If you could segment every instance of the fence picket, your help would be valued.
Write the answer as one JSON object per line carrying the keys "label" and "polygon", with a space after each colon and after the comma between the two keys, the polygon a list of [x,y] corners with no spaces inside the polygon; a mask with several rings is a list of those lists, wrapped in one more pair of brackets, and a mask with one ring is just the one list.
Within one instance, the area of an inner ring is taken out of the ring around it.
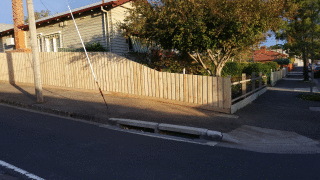
{"label": "fence picket", "polygon": [[209,106],[214,106],[213,97],[214,90],[213,87],[213,78],[214,77],[210,76],[208,78],[208,102],[207,102]]}
{"label": "fence picket", "polygon": [[163,72],[159,72],[159,89],[160,93],[159,91],[160,97],[160,98],[164,98],[164,84],[163,79],[164,73]]}
{"label": "fence picket", "polygon": [[197,82],[198,80],[198,87],[197,85],[198,90],[197,94],[198,104],[203,104],[203,76],[198,76]]}
{"label": "fence picket", "polygon": [[223,86],[224,88],[223,84],[223,80],[222,77],[217,77],[217,80],[218,84],[217,82],[218,88],[217,94],[218,98],[218,107],[223,108],[223,90],[224,92]]}
{"label": "fence picket", "polygon": [[155,88],[155,97],[158,97],[159,99],[160,95],[159,80],[159,72],[158,71],[154,71],[155,75],[155,80],[154,78],[155,82],[154,80]]}
{"label": "fence picket", "polygon": [[197,75],[193,75],[193,101],[194,103],[198,103],[198,95],[197,97],[198,91],[198,80]]}
{"label": "fence picket", "polygon": [[203,99],[201,100],[203,100],[202,104],[207,105],[208,103],[208,76],[204,76],[202,77],[203,79],[203,96],[202,94]]}
{"label": "fence picket", "polygon": [[163,73],[164,77],[163,75],[164,89],[164,98],[167,99],[168,99],[168,73],[166,72]]}
{"label": "fence picket", "polygon": [[185,85],[185,81],[184,76],[183,74],[179,74],[179,92],[177,93],[179,93],[178,97],[180,94],[179,100],[183,102],[187,102],[185,100],[185,92],[186,90]]}

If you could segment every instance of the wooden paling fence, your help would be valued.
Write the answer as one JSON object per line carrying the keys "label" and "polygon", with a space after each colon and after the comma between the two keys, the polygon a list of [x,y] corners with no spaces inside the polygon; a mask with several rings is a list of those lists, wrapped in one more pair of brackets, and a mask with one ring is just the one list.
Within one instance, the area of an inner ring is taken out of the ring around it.
{"label": "wooden paling fence", "polygon": [[277,82],[278,81],[287,76],[288,72],[288,69],[286,68],[282,68],[281,70],[273,72],[271,69],[271,71],[270,82],[271,86],[275,86]]}
{"label": "wooden paling fence", "polygon": [[[103,91],[124,93],[158,98],[193,104],[201,107],[213,109],[218,111],[230,113],[231,103],[231,79],[229,78],[192,75],[162,72],[157,71],[117,55],[110,53],[89,53],[92,63],[100,84]],[[92,76],[84,52],[69,52],[49,53],[41,52],[40,56],[42,80],[44,86],[54,86],[70,88],[85,89],[97,89],[96,85]],[[8,81],[12,83],[33,83],[33,75],[31,54],[27,53],[0,53],[0,81]]]}

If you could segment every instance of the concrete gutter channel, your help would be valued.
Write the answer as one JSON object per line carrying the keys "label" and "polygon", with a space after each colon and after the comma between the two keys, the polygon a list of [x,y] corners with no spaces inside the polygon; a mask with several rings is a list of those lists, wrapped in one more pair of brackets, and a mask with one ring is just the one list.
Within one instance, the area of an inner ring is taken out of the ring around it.
{"label": "concrete gutter channel", "polygon": [[207,140],[217,141],[221,141],[223,136],[221,132],[211,130],[202,128],[191,127],[187,126],[175,125],[172,124],[158,123],[141,121],[128,119],[113,118],[109,118],[109,123],[110,121],[112,125],[115,125],[121,128],[132,127],[135,129],[146,129],[153,130],[150,132],[161,134],[169,134],[175,136],[179,136],[183,135],[191,137],[196,138]]}
{"label": "concrete gutter channel", "polygon": [[0,103],[6,104],[22,108],[29,109],[46,113],[53,114],[61,116],[84,120],[94,122],[116,126],[123,129],[128,129],[149,132],[159,134],[163,134],[181,137],[188,137],[192,139],[200,139],[214,141],[221,141],[224,135],[220,132],[207,129],[203,128],[199,128],[186,126],[176,125],[170,124],[141,121],[128,119],[114,118],[109,118],[106,122],[106,120],[95,116],[77,113],[70,112],[54,109],[44,107],[39,104],[35,104],[29,105],[13,101],[0,99]]}

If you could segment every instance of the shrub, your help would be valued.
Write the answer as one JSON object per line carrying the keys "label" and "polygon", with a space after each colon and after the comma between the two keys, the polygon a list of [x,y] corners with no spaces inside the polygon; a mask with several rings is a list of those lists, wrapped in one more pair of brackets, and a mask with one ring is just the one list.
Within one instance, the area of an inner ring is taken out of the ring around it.
{"label": "shrub", "polygon": [[273,71],[278,70],[279,65],[277,64],[279,63],[273,62],[268,62],[264,64],[267,65],[269,68],[271,72],[271,68]]}
{"label": "shrub", "polygon": [[222,76],[226,76],[230,75],[234,77],[235,76],[241,76],[241,73],[242,75],[244,69],[246,66],[246,64],[245,63],[233,62],[227,62],[222,71]]}
{"label": "shrub", "polygon": [[251,75],[253,72],[257,74],[257,73],[262,72],[264,74],[268,74],[270,71],[269,66],[265,64],[259,63],[252,63],[248,64],[243,70],[243,73],[246,73],[247,75]]}
{"label": "shrub", "polygon": [[98,42],[94,42],[92,43],[85,43],[86,50],[89,52],[104,52],[107,50]]}
{"label": "shrub", "polygon": [[284,67],[282,66],[287,65],[291,63],[290,59],[286,58],[282,58],[274,60],[274,62],[278,63],[281,67]]}

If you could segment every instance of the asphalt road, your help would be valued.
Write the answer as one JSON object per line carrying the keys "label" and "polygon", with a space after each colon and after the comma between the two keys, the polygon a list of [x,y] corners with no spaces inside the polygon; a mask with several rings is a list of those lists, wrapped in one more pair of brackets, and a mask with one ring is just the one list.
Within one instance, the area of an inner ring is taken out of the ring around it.
{"label": "asphalt road", "polygon": [[0,105],[0,160],[7,162],[45,179],[56,179],[60,180],[69,179],[142,179],[320,179],[319,169],[320,165],[320,155],[294,155],[266,154],[214,146],[214,147],[160,139],[116,131],[88,124],[40,114],[28,112],[7,107]]}

